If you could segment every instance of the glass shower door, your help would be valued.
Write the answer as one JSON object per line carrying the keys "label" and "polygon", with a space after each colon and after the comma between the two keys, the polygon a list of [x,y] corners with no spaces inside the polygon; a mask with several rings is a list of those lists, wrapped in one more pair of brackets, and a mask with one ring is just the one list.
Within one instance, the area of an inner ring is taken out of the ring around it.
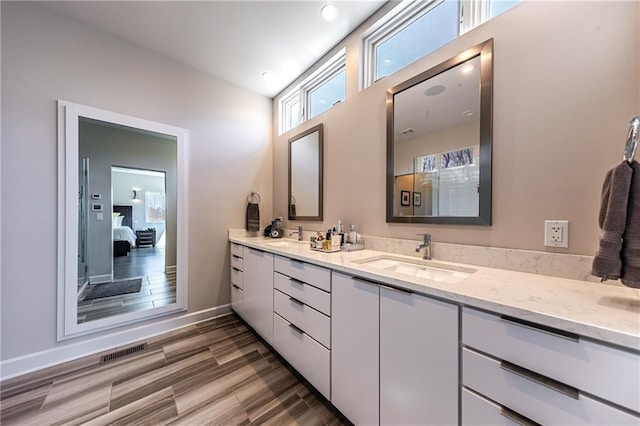
{"label": "glass shower door", "polygon": [[89,213],[88,209],[89,205],[88,196],[88,158],[83,157],[79,163],[78,200],[78,275],[77,285],[78,291],[88,280],[88,247],[87,242],[88,228],[87,230]]}

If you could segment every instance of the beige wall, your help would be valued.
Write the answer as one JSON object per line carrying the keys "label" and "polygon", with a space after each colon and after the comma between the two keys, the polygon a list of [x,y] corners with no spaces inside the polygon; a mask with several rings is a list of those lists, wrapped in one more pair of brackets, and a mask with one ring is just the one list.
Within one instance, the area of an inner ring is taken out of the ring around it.
{"label": "beige wall", "polygon": [[[280,136],[274,124],[274,214],[285,216],[287,203],[287,138],[322,121],[325,127],[325,224],[302,223],[305,229],[323,229],[340,219],[346,224],[355,223],[363,234],[415,239],[418,232],[431,231],[434,241],[592,255],[596,249],[598,236],[597,215],[602,180],[606,171],[620,161],[629,119],[640,112],[640,3],[607,1],[581,2],[524,2],[393,75],[387,77],[362,92],[358,91],[358,33],[347,37],[347,99],[321,115]],[[391,224],[385,223],[385,90],[489,38],[494,38],[494,91],[493,226],[476,226]],[[570,220],[570,249],[552,249],[543,247],[544,219]],[[277,112],[277,97],[272,104]]]}
{"label": "beige wall", "polygon": [[228,228],[244,228],[247,193],[255,191],[261,194],[262,226],[270,221],[272,185],[271,100],[99,31],[33,3],[2,1],[2,10],[2,158],[2,244],[0,328],[1,360],[69,345],[107,335],[115,342],[119,331],[136,328],[131,326],[56,343],[57,234],[57,185],[56,98],[189,129],[188,220],[189,314],[229,303],[229,267]]}

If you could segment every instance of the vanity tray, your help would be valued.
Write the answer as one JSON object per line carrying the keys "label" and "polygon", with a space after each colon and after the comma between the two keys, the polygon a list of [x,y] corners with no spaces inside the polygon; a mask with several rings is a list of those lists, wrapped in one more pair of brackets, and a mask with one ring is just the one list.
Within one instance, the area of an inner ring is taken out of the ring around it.
{"label": "vanity tray", "polygon": [[341,249],[342,251],[349,252],[353,251],[362,250],[365,248],[364,243],[364,241],[356,243],[348,243],[342,246]]}
{"label": "vanity tray", "polygon": [[328,253],[332,253],[341,251],[341,248],[339,247],[337,247],[335,248],[330,249],[332,250],[328,250],[316,248],[311,248],[311,250],[321,252]]}

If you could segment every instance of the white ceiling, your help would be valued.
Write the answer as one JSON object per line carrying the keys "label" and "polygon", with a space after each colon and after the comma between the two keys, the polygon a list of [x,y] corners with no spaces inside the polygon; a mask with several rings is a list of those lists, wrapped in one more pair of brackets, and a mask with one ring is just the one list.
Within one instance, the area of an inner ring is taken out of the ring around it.
{"label": "white ceiling", "polygon": [[[330,23],[321,18],[320,9],[330,1],[267,1],[180,1],[57,1],[45,2],[50,8],[143,47],[271,98],[278,93],[384,4],[387,0],[332,0],[338,9],[338,18]],[[276,78],[270,83],[261,78],[264,71],[275,72]]]}

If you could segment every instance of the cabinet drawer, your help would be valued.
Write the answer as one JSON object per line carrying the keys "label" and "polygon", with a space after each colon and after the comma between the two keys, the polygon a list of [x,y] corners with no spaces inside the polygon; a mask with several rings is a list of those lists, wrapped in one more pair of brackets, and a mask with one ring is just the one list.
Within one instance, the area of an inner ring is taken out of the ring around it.
{"label": "cabinet drawer", "polygon": [[235,268],[242,271],[243,269],[243,258],[233,254],[231,254],[230,263],[232,268]]}
{"label": "cabinet drawer", "polygon": [[573,340],[546,331],[515,323],[506,318],[466,308],[463,311],[463,344],[556,380],[630,409],[636,412],[640,412],[640,370],[640,355],[584,339]]}
{"label": "cabinet drawer", "polygon": [[290,323],[278,315],[274,313],[274,333],[273,344],[277,351],[324,396],[330,400],[330,351],[311,338],[303,332],[292,327]]}
{"label": "cabinet drawer", "polygon": [[274,287],[282,292],[327,315],[330,316],[331,294],[296,279],[278,273],[274,273]]}
{"label": "cabinet drawer", "polygon": [[239,244],[235,243],[231,243],[231,254],[239,257],[243,257],[243,246]]}
{"label": "cabinet drawer", "polygon": [[329,292],[331,291],[330,278],[330,270],[303,262],[287,258],[276,256],[274,266],[274,270],[290,277],[306,283],[323,290]]}
{"label": "cabinet drawer", "polygon": [[298,300],[283,293],[278,290],[274,290],[274,311],[291,323],[295,325],[324,346],[330,349],[330,318]]}
{"label": "cabinet drawer", "polygon": [[232,284],[237,286],[242,289],[244,288],[243,285],[243,271],[232,266],[231,271],[231,282]]}
{"label": "cabinet drawer", "polygon": [[558,424],[569,425],[593,424],[638,425],[640,418],[576,392],[574,397],[565,394],[554,388],[554,384],[543,385],[538,382],[507,369],[499,361],[466,348],[463,348],[463,385],[535,422],[547,425]]}
{"label": "cabinet drawer", "polygon": [[238,314],[244,318],[243,307],[243,293],[244,293],[242,289],[232,284],[231,287],[231,308]]}
{"label": "cabinet drawer", "polygon": [[[505,410],[499,405],[463,387],[462,392],[462,425],[513,426],[527,424],[523,421],[519,421],[511,420],[508,416],[517,417]],[[501,411],[505,413],[501,415]]]}

